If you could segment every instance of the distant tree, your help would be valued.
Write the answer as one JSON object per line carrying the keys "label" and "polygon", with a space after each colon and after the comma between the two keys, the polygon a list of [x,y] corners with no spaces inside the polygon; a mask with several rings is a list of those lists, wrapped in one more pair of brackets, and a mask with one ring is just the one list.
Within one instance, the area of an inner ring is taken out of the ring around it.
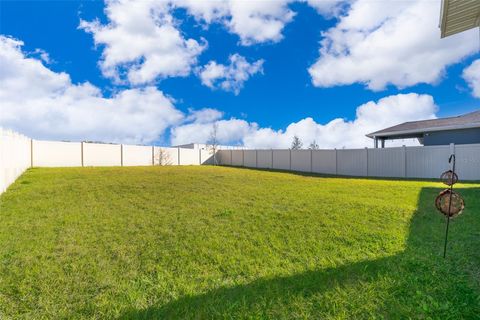
{"label": "distant tree", "polygon": [[308,149],[312,150],[316,150],[320,149],[318,144],[317,144],[315,140],[313,140],[310,144],[308,148]]}
{"label": "distant tree", "polygon": [[299,137],[295,135],[293,138],[291,146],[291,150],[298,150],[302,149],[303,145],[303,144]]}
{"label": "distant tree", "polygon": [[210,152],[213,156],[213,165],[217,165],[216,152],[217,154],[219,144],[218,141],[218,124],[216,121],[212,126],[209,139],[207,143],[207,147]]}
{"label": "distant tree", "polygon": [[172,161],[169,152],[163,148],[158,148],[158,151],[155,156],[156,158],[156,163],[161,166],[172,165]]}

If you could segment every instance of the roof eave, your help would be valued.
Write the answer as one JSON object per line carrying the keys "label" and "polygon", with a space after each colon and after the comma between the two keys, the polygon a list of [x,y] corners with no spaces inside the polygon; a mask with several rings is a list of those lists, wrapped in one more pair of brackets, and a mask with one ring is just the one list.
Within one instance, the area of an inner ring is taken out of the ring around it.
{"label": "roof eave", "polygon": [[440,37],[443,38],[463,32],[480,26],[480,2],[477,0],[441,0],[440,21],[439,25],[440,29]]}
{"label": "roof eave", "polygon": [[441,1],[440,20],[439,25],[441,32],[441,38],[447,37],[446,36],[446,21],[447,15],[448,1],[450,0],[445,0]]}
{"label": "roof eave", "polygon": [[405,130],[393,131],[382,133],[376,133],[376,132],[365,135],[370,138],[381,138],[385,137],[402,135],[415,134],[432,132],[443,131],[447,131],[461,129],[480,128],[480,123],[473,123],[475,124],[457,125],[449,126],[435,127],[419,129],[411,130]]}

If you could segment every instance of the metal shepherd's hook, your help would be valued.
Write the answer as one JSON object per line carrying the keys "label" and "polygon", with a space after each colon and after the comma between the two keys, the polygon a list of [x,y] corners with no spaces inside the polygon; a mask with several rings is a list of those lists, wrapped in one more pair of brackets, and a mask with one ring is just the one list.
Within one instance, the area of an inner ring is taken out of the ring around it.
{"label": "metal shepherd's hook", "polygon": [[453,190],[453,181],[455,174],[455,154],[451,154],[449,158],[449,163],[452,163],[452,182],[450,185],[449,203],[448,210],[447,221],[445,237],[444,250],[444,254],[443,256],[445,259],[446,255],[448,237],[449,225],[451,213],[452,198]]}

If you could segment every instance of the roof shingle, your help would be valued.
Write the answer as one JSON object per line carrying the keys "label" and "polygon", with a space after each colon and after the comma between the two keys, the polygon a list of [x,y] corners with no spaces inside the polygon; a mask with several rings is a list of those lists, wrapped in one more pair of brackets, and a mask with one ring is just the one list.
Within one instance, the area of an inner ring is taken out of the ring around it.
{"label": "roof shingle", "polygon": [[463,127],[480,127],[480,110],[459,116],[445,118],[417,121],[407,122],[384,129],[368,134],[367,137],[379,137],[392,136],[404,134],[415,134],[433,131],[448,130],[457,129]]}

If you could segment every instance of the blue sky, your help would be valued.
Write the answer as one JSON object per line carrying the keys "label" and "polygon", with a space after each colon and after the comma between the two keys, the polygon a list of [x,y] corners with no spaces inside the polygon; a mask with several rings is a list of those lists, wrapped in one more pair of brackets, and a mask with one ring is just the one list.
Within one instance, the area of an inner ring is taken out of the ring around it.
{"label": "blue sky", "polygon": [[[147,47],[128,57],[136,46],[123,43],[124,33],[132,33],[139,40],[144,34],[157,44],[165,40],[167,33],[149,34],[150,27],[135,23],[123,28],[118,28],[118,22],[129,18],[129,4],[116,3],[119,14],[108,14],[106,10],[112,3],[97,1],[1,1],[0,34],[18,42],[5,44],[12,54],[3,56],[5,66],[27,61],[37,73],[51,72],[51,78],[67,75],[71,80],[42,89],[38,95],[26,98],[24,109],[19,108],[17,98],[8,98],[14,94],[23,95],[19,87],[15,87],[2,97],[0,125],[43,139],[112,141],[116,142],[169,144],[207,141],[213,122],[220,122],[221,142],[260,147],[287,147],[295,133],[306,143],[315,140],[323,147],[359,147],[369,144],[363,134],[398,122],[459,114],[478,109],[480,104],[476,90],[479,81],[476,76],[479,42],[478,29],[440,41],[437,25],[415,36],[407,31],[438,20],[438,11],[430,9],[432,17],[424,17],[416,1],[404,1],[391,12],[377,14],[378,8],[370,1],[359,1],[351,3],[324,1],[319,4],[303,2],[265,2],[257,8],[248,8],[248,4],[227,5],[220,1],[203,2],[211,5],[170,5],[164,0],[158,8],[152,0],[150,17],[158,15],[152,25],[161,28],[166,25],[173,34],[177,31],[181,41],[193,40],[196,47],[185,49],[184,42],[172,49],[175,68],[161,63],[169,49]],[[88,99],[102,97],[97,109],[88,103],[82,90],[81,98],[67,96],[70,86],[77,88],[87,83],[99,91],[89,95]],[[39,86],[37,75],[27,69],[18,81],[24,81],[27,88]],[[147,75],[136,81],[129,74],[149,64]],[[217,66],[222,66],[210,84],[202,72]],[[354,17],[362,10],[370,10],[374,24]],[[66,110],[80,110],[82,117],[93,119],[105,117],[118,118],[118,122],[81,120],[78,112]],[[241,64],[230,70],[228,58],[236,54]],[[142,99],[122,99],[118,97],[125,92],[142,95]],[[0,70],[0,81],[13,82],[11,73]],[[404,18],[418,11],[410,27]],[[112,113],[103,114],[102,103],[107,103]],[[54,99],[46,104],[43,97],[55,93]],[[342,36],[327,32],[342,29]],[[436,9],[436,1],[427,1],[431,8]],[[124,111],[115,111],[117,104],[121,104]],[[372,50],[365,59],[362,50]],[[139,100],[152,106],[137,106]],[[361,105],[364,117],[356,115]],[[412,67],[402,68],[403,59]],[[360,41],[352,40],[359,34],[364,38]],[[106,47],[114,48],[114,53],[108,54]],[[41,53],[48,53],[48,59],[41,59]],[[215,18],[204,18],[214,11]],[[396,18],[399,24],[387,25]],[[344,46],[339,52],[331,48]],[[256,22],[258,30],[249,27]],[[254,14],[260,18],[249,21]],[[382,27],[386,30],[382,41]],[[317,70],[310,69],[318,63]]]}

